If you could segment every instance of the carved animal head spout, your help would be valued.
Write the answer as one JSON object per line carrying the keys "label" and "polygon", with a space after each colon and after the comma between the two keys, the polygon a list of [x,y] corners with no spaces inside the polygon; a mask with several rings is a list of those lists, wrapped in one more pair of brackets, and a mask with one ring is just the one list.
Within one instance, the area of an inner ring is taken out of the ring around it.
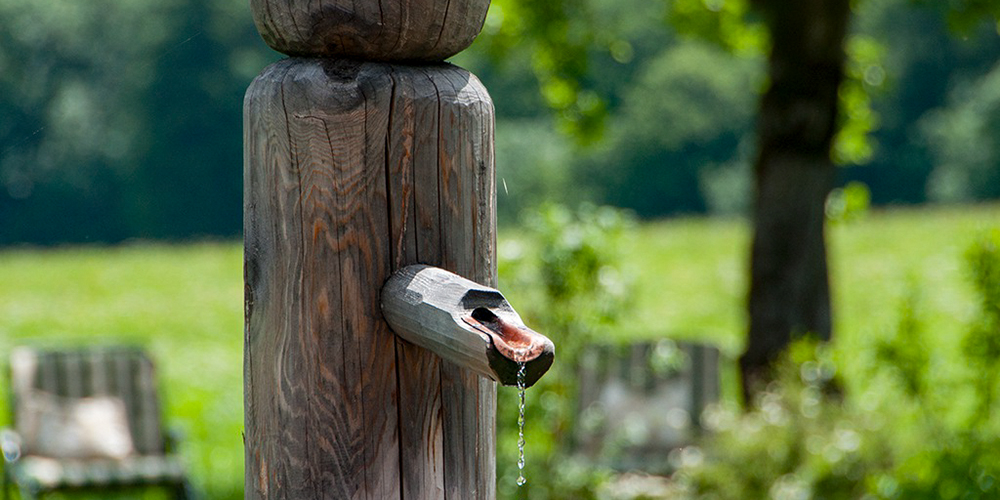
{"label": "carved animal head spout", "polygon": [[518,372],[522,363],[526,366],[523,382],[526,388],[532,386],[550,367],[554,359],[554,344],[546,337],[525,326],[520,318],[500,292],[490,289],[481,288],[469,290],[463,297],[460,303],[464,310],[459,319],[480,333],[487,335],[491,341],[491,345],[487,352],[489,364],[497,376],[497,380],[505,385],[516,385]]}
{"label": "carved animal head spout", "polygon": [[445,359],[506,385],[516,385],[519,370],[524,366],[523,384],[529,388],[548,370],[554,360],[555,346],[549,339],[525,326],[520,317],[499,291],[476,283],[439,268],[422,265],[414,265],[401,269],[390,278],[383,288],[381,298],[383,314],[395,333],[402,338],[432,351]]}

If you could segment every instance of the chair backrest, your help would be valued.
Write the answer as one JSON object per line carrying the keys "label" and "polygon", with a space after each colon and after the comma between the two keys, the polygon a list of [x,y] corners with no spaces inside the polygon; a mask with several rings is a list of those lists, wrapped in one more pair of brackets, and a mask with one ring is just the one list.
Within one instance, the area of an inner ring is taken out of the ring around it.
{"label": "chair backrest", "polygon": [[639,342],[623,345],[589,345],[582,350],[578,374],[579,388],[574,448],[577,453],[593,462],[621,470],[637,470],[666,475],[671,469],[668,459],[670,450],[690,444],[700,431],[702,411],[719,398],[719,352],[715,347],[662,339],[655,342]]}
{"label": "chair backrest", "polygon": [[141,349],[132,347],[108,347],[73,350],[36,350],[22,347],[14,350],[10,359],[13,411],[17,413],[19,400],[23,400],[30,391],[39,390],[62,397],[76,398],[95,396],[112,396],[120,398],[125,404],[129,422],[129,426],[136,452],[147,455],[158,455],[164,452],[163,433],[160,420],[160,404],[158,396],[153,363]]}

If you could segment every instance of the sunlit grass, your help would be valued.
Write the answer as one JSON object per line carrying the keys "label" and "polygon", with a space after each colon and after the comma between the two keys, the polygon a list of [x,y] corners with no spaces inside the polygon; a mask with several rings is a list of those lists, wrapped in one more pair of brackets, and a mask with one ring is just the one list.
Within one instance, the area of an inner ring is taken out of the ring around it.
{"label": "sunlit grass", "polygon": [[[1000,226],[1000,205],[987,205],[975,207],[925,209],[900,209],[875,211],[860,222],[832,224],[827,237],[830,250],[831,285],[834,296],[835,329],[845,347],[874,332],[894,328],[901,303],[912,288],[917,287],[922,313],[936,331],[951,331],[970,320],[976,309],[962,263],[962,254],[977,234],[986,228]],[[635,313],[620,329],[643,337],[665,335],[710,340],[732,354],[741,351],[746,323],[745,299],[748,288],[750,230],[748,222],[740,219],[688,219],[664,220],[643,225],[622,245],[626,264],[638,287]]]}
{"label": "sunlit grass", "polygon": [[911,209],[876,212],[862,222],[834,227],[830,235],[832,278],[838,362],[849,376],[846,380],[856,386],[863,381],[864,367],[875,360],[872,350],[875,340],[893,335],[898,329],[904,304],[910,300],[921,326],[919,338],[906,339],[907,342],[921,344],[933,365],[936,379],[943,382],[960,377],[966,368],[960,360],[958,349],[979,309],[963,255],[977,236],[987,229],[1000,227],[1000,205],[986,205],[972,208]]}
{"label": "sunlit grass", "polygon": [[[166,405],[167,421],[186,435],[182,449],[198,488],[210,498],[242,498],[242,250],[239,242],[183,245],[134,244],[117,247],[87,247],[48,249],[9,249],[0,251],[0,352],[4,359],[14,345],[70,346],[92,343],[131,343],[147,347],[157,361]],[[910,292],[917,289],[918,313],[928,327],[928,347],[945,357],[976,310],[960,256],[979,230],[1000,225],[1000,205],[958,208],[876,211],[860,221],[832,226],[828,233],[838,346],[845,370],[856,370],[866,357],[849,355],[870,347],[872,338],[889,334],[898,322],[900,305]],[[635,309],[610,336],[636,338],[670,336],[714,342],[730,355],[739,354],[745,323],[746,267],[750,233],[747,222],[737,219],[682,218],[644,224],[627,236],[623,249],[627,271],[636,282]],[[0,423],[10,424],[5,398],[0,398]],[[515,307],[527,291],[505,290]],[[510,230],[501,233],[501,243],[517,236]]]}
{"label": "sunlit grass", "polygon": [[[242,252],[238,243],[182,245],[128,245],[120,247],[89,247],[39,250],[17,249],[0,252],[0,353],[8,353],[14,344],[67,347],[76,345],[122,343],[146,346],[157,364],[168,423],[183,435],[182,450],[199,488],[210,498],[242,498]],[[4,409],[1,422],[9,423],[9,412]],[[6,397],[0,400],[0,407],[6,407]]]}
{"label": "sunlit grass", "polygon": [[[917,315],[927,331],[923,338],[910,341],[926,343],[942,379],[959,376],[963,368],[956,363],[958,345],[977,309],[962,255],[977,235],[988,228],[1000,227],[1000,204],[967,207],[876,210],[859,221],[831,224],[827,234],[834,313],[835,347],[849,384],[860,380],[865,363],[872,362],[870,349],[875,340],[892,334],[899,324],[901,307],[912,295]],[[653,337],[665,335],[712,342],[732,357],[741,353],[746,325],[745,300],[748,289],[750,230],[748,221],[737,219],[675,219],[641,225],[622,250],[638,289],[635,312],[614,334]]]}
{"label": "sunlit grass", "polygon": [[749,228],[745,221],[738,219],[683,218],[645,224],[626,239],[623,249],[626,273],[634,279],[636,288],[635,311],[620,327],[622,335],[650,338],[666,336],[707,341],[722,347],[725,351],[734,353],[742,346],[740,335],[745,323],[743,304],[746,286],[746,270]]}

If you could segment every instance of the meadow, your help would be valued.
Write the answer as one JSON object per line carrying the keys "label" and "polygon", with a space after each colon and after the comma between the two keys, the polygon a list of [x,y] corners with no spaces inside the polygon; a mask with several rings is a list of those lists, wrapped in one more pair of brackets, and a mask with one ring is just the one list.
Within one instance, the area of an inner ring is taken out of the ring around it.
{"label": "meadow", "polygon": [[[239,242],[205,242],[186,244],[158,244],[138,242],[124,245],[45,248],[11,248],[0,250],[0,356],[5,357],[15,345],[54,346],[118,343],[145,345],[158,364],[168,423],[185,435],[182,450],[198,489],[213,499],[242,498],[242,248]],[[845,374],[861,366],[872,339],[892,334],[900,319],[900,308],[909,301],[916,303],[928,333],[926,347],[946,358],[977,309],[961,255],[975,236],[984,229],[1000,226],[1000,204],[970,207],[904,208],[874,211],[857,220],[831,224],[828,234],[836,332],[835,351]],[[631,312],[608,335],[619,340],[661,337],[699,339],[718,345],[730,358],[739,354],[745,322],[744,303],[750,232],[745,219],[680,218],[639,224],[624,236],[622,251],[624,275],[635,285]],[[532,249],[512,227],[501,232],[499,257]],[[531,290],[505,290],[514,306],[530,298]],[[0,426],[10,424],[6,398],[0,398]]]}

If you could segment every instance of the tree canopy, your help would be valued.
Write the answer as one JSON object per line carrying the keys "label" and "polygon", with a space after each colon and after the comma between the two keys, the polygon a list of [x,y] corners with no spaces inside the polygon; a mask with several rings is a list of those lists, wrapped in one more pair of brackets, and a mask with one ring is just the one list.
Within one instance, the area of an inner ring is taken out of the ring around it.
{"label": "tree canopy", "polygon": [[241,100],[246,83],[273,57],[260,41],[243,4],[181,0],[153,3],[133,1],[4,0],[0,2],[0,150],[0,234],[0,243],[28,242],[117,241],[129,238],[179,238],[195,236],[238,236],[241,217]]}
{"label": "tree canopy", "polygon": [[[238,2],[178,0],[153,3],[134,1],[0,0],[0,244],[117,241],[133,238],[233,237],[240,234],[241,97],[250,80],[268,63],[280,58],[259,39],[246,6]],[[675,0],[668,2],[601,0],[537,2],[495,0],[480,39],[454,61],[478,74],[492,94],[497,110],[499,209],[502,223],[514,222],[522,209],[548,199],[616,204],[649,218],[679,213],[740,212],[747,208],[757,98],[765,87],[764,57],[769,41],[746,1]],[[941,2],[906,0],[866,0],[854,6],[847,85],[840,98],[846,119],[838,136],[839,182],[858,180],[870,185],[873,203],[976,200],[998,196],[988,188],[997,169],[996,154],[986,152],[1000,135],[993,105],[969,105],[996,101],[992,88],[1000,45],[996,24],[982,19],[996,13],[996,2],[977,0]]]}

